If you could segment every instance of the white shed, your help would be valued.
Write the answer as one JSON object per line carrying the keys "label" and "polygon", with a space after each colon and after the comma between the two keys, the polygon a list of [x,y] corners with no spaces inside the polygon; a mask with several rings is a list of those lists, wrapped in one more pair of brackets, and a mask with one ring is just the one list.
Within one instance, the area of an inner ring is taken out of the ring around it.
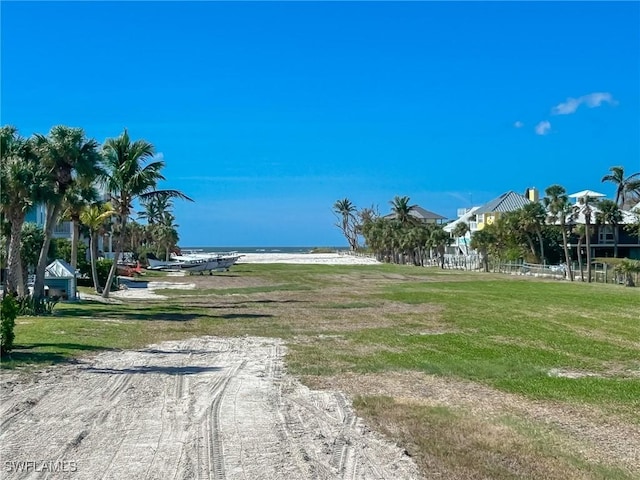
{"label": "white shed", "polygon": [[48,288],[48,296],[52,297],[57,296],[63,299],[76,299],[76,282],[75,269],[69,264],[63,260],[57,259],[47,266],[45,272],[45,284]]}

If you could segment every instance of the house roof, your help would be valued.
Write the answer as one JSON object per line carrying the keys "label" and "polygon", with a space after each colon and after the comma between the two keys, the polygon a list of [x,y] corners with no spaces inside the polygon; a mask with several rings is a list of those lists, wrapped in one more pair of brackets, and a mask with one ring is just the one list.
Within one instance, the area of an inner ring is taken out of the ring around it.
{"label": "house roof", "polygon": [[516,210],[532,202],[524,196],[513,191],[509,191],[479,207],[475,214],[480,214],[496,212],[508,212]]}
{"label": "house roof", "polygon": [[[582,206],[566,217],[565,221],[567,225],[584,225],[586,222],[584,211],[586,209]],[[635,223],[636,219],[636,215],[633,211],[621,210],[621,219],[620,224],[622,225]],[[591,211],[590,221],[591,225],[595,225],[597,215],[601,210],[595,205],[589,207]],[[560,225],[560,220],[558,219],[549,223],[557,225]]]}
{"label": "house roof", "polygon": [[57,259],[47,266],[45,270],[45,277],[57,277],[59,278],[64,277],[75,277],[75,270],[70,264],[63,260]]}
{"label": "house roof", "polygon": [[593,198],[599,198],[604,197],[607,195],[601,193],[590,190],[585,190],[578,192],[567,196],[570,198],[582,198],[586,197]]}
{"label": "house roof", "polygon": [[443,227],[444,231],[451,233],[460,222],[468,222],[471,217],[476,214],[477,210],[481,207],[476,206],[466,211],[468,212],[461,216],[459,218]]}
{"label": "house roof", "polygon": [[[410,215],[418,219],[423,220],[443,220],[447,218],[438,214],[427,210],[421,207],[416,205],[410,210]],[[384,216],[384,218],[395,218],[397,214],[393,213]]]}

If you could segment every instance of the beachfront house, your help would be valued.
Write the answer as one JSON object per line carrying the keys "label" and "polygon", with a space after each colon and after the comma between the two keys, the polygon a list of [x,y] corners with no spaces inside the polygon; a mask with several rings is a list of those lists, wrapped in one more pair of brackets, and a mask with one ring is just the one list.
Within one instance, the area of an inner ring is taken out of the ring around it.
{"label": "beachfront house", "polygon": [[[421,207],[416,205],[411,210],[409,214],[416,219],[421,223],[428,224],[442,224],[446,221],[446,217],[433,212],[427,210]],[[396,218],[396,213],[391,213],[384,216],[383,218],[392,219]]]}
{"label": "beachfront house", "polygon": [[502,214],[520,209],[526,205],[526,204],[539,201],[537,189],[533,188],[528,188],[523,196],[513,191],[509,191],[486,203],[475,211],[475,230],[481,230],[487,225],[494,223]]}
{"label": "beachfront house", "polygon": [[[469,208],[458,209],[458,218],[444,227],[444,230],[450,234],[452,238],[452,242],[448,249],[448,253],[456,255],[468,255],[472,253],[469,246],[471,238],[474,232],[481,230],[487,225],[494,223],[502,214],[517,210],[527,204],[533,202],[539,201],[539,194],[537,188],[527,188],[524,195],[519,194],[513,191],[506,192],[486,203],[482,205]],[[457,225],[462,222],[466,223],[468,227],[468,231],[466,235],[462,237],[457,237],[453,233]]]}
{"label": "beachfront house", "polygon": [[[36,204],[26,215],[25,222],[35,223],[39,227],[44,228],[46,213],[46,208],[45,204]],[[60,238],[72,241],[73,229],[73,225],[71,221],[66,220],[62,220],[54,227],[53,234],[53,238]],[[98,250],[102,253],[105,258],[113,258],[114,252],[112,237],[111,233],[106,233],[98,237]],[[87,245],[89,244],[89,239],[81,234],[79,239]],[[105,194],[103,194],[103,201],[109,197]]]}
{"label": "beachfront house", "polygon": [[[584,238],[581,240],[576,230],[577,226],[587,224],[586,214],[589,213],[590,234],[589,238],[591,258],[604,258],[611,257],[640,259],[640,238],[631,234],[626,227],[640,221],[640,203],[636,204],[633,208],[621,211],[621,221],[616,225],[601,223],[597,221],[600,210],[597,202],[606,196],[590,190],[585,190],[569,195],[569,197],[575,199],[573,211],[566,219],[566,223],[572,230],[569,240],[568,247],[577,259],[577,249],[581,248],[581,255],[586,258],[586,242]],[[585,198],[589,199],[586,203]]]}
{"label": "beachfront house", "polygon": [[[45,204],[37,204],[25,215],[25,222],[35,223],[37,225],[44,228],[46,209]],[[53,238],[62,238],[71,240],[72,234],[72,227],[70,221],[61,221],[54,227]]]}

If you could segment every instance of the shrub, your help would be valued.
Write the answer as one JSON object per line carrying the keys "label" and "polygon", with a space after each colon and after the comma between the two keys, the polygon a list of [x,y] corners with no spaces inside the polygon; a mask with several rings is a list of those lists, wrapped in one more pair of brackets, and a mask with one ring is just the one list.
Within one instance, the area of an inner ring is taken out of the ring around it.
{"label": "shrub", "polygon": [[113,261],[108,259],[101,259],[96,262],[96,265],[98,280],[101,286],[105,286]]}
{"label": "shrub", "polygon": [[631,287],[636,286],[632,275],[640,273],[640,261],[636,260],[627,259],[623,259],[614,267],[616,272],[624,277],[624,281],[625,285]]}
{"label": "shrub", "polygon": [[54,307],[58,303],[60,299],[59,297],[41,298],[36,299],[36,298],[29,296],[17,298],[17,302],[16,300],[19,315],[31,316],[42,315],[51,315]]}
{"label": "shrub", "polygon": [[4,356],[12,350],[14,338],[15,338],[14,333],[15,320],[18,314],[18,305],[15,299],[12,295],[5,295],[1,303],[1,307],[0,334],[1,338],[0,345],[0,355]]}

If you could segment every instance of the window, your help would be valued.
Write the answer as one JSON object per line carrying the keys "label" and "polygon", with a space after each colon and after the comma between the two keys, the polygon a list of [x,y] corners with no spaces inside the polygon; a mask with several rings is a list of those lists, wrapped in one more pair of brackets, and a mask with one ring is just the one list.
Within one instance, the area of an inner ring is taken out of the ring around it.
{"label": "window", "polygon": [[614,233],[613,226],[609,225],[602,225],[599,229],[598,242],[607,244],[608,243],[614,243]]}

